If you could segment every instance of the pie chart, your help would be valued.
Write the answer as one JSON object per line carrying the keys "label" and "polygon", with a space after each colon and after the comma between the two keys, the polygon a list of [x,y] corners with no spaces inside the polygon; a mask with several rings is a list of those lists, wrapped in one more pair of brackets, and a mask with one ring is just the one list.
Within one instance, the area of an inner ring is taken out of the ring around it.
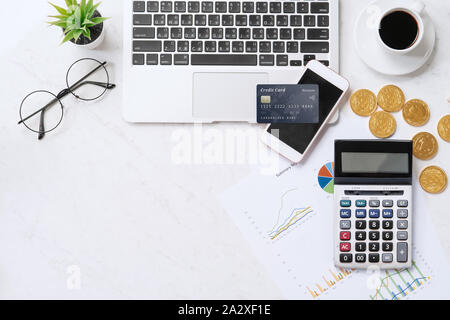
{"label": "pie chart", "polygon": [[326,164],[319,170],[318,177],[318,182],[321,188],[326,192],[332,194],[334,193],[334,162],[330,162]]}

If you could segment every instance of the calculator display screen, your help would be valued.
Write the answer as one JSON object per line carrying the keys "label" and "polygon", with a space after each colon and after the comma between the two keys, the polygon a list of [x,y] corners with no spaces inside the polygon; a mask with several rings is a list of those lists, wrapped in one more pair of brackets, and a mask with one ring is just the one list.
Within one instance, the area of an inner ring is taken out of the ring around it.
{"label": "calculator display screen", "polygon": [[341,159],[342,173],[365,173],[408,174],[409,170],[409,153],[386,153],[342,152],[341,155]]}

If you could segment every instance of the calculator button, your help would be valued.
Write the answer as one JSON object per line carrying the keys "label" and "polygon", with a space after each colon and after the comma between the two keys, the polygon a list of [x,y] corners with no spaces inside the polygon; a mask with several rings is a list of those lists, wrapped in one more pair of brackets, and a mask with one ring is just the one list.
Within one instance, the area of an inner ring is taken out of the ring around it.
{"label": "calculator button", "polygon": [[393,262],[393,255],[390,253],[384,253],[382,256],[382,262],[385,263],[389,263]]}
{"label": "calculator button", "polygon": [[394,202],[392,201],[394,200],[383,200],[382,204],[384,208],[385,207],[393,207]]}
{"label": "calculator button", "polygon": [[369,206],[373,208],[375,208],[380,206],[380,201],[378,200],[369,200]]}
{"label": "calculator button", "polygon": [[342,231],[341,233],[340,231],[340,240],[345,241],[347,241],[351,239],[351,232],[346,231]]}
{"label": "calculator button", "polygon": [[403,219],[408,217],[408,209],[398,209],[397,212],[397,217]]}
{"label": "calculator button", "polygon": [[392,251],[393,249],[393,244],[390,242],[384,242],[382,245],[382,250],[388,252]]}
{"label": "calculator button", "polygon": [[383,218],[393,218],[393,210],[391,209],[383,209],[382,214]]}
{"label": "calculator button", "polygon": [[380,248],[380,246],[378,242],[372,242],[374,243],[369,243],[369,251],[374,252],[378,252]]}
{"label": "calculator button", "polygon": [[352,254],[340,254],[340,262],[343,263],[351,263],[352,261]]}
{"label": "calculator button", "polygon": [[355,257],[355,261],[358,263],[362,263],[366,262],[366,254],[356,254]]}
{"label": "calculator button", "polygon": [[373,254],[369,254],[369,262],[374,263],[380,262],[379,261],[379,254],[377,253],[371,253]]}
{"label": "calculator button", "polygon": [[355,202],[356,207],[366,207],[367,203],[367,201],[365,200],[356,200],[356,204]]}
{"label": "calculator button", "polygon": [[401,208],[405,208],[408,207],[408,200],[398,200],[397,202],[397,206]]}
{"label": "calculator button", "polygon": [[380,216],[380,210],[378,209],[370,209],[369,212],[369,217],[372,218],[379,218]]}
{"label": "calculator button", "polygon": [[355,233],[355,239],[357,240],[361,240],[361,241],[366,239],[366,232],[362,231],[358,231],[356,232]]}
{"label": "calculator button", "polygon": [[369,233],[369,240],[375,241],[380,239],[380,232],[376,231],[372,231],[370,232]]}
{"label": "calculator button", "polygon": [[366,209],[357,209],[355,214],[356,216],[356,218],[366,218]]}
{"label": "calculator button", "polygon": [[364,220],[357,220],[356,222],[355,220],[356,228],[357,229],[366,229],[366,221]]}
{"label": "calculator button", "polygon": [[370,220],[369,223],[369,229],[376,230],[380,228],[380,221],[376,220]]}
{"label": "calculator button", "polygon": [[349,230],[351,227],[351,221],[349,220],[341,220],[340,223],[340,228],[343,230]]}
{"label": "calculator button", "polygon": [[389,220],[384,220],[382,223],[383,229],[393,229],[393,225],[394,225],[393,221]]}
{"label": "calculator button", "polygon": [[351,210],[349,209],[341,209],[340,212],[340,217],[344,219],[352,217],[351,216]]}
{"label": "calculator button", "polygon": [[387,240],[388,241],[393,240],[393,232],[389,231],[384,231],[386,232],[382,232],[382,236],[383,240]]}
{"label": "calculator button", "polygon": [[404,241],[408,240],[408,232],[404,231],[401,231],[397,232],[397,240],[406,240]]}
{"label": "calculator button", "polygon": [[366,243],[364,242],[359,242],[355,243],[355,251],[359,252],[363,252],[366,251]]}
{"label": "calculator button", "polygon": [[397,261],[400,262],[407,262],[408,258],[408,244],[405,242],[401,242],[397,243]]}
{"label": "calculator button", "polygon": [[341,200],[340,202],[340,206],[343,207],[350,207],[351,205],[351,201],[349,200]]}
{"label": "calculator button", "polygon": [[340,243],[340,251],[343,252],[349,252],[351,249],[351,244],[349,243]]}
{"label": "calculator button", "polygon": [[404,220],[401,220],[397,221],[397,228],[400,229],[407,229],[408,227],[408,221]]}

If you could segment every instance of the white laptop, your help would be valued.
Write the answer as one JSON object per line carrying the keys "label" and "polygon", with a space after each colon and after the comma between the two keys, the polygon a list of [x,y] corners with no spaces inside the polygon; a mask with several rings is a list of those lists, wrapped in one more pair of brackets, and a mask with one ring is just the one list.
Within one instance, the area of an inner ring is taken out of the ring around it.
{"label": "white laptop", "polygon": [[123,114],[127,121],[137,123],[171,123],[256,122],[256,84],[285,84],[298,83],[300,70],[309,60],[316,59],[338,72],[339,63],[338,0],[291,1],[145,1],[124,0],[124,93]]}

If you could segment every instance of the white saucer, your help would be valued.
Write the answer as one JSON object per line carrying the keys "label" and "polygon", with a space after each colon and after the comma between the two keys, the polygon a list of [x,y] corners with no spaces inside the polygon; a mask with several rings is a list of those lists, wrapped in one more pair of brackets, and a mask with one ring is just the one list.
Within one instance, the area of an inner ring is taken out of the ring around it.
{"label": "white saucer", "polygon": [[435,42],[435,28],[430,18],[425,9],[422,15],[424,25],[425,33],[422,41],[418,47],[409,53],[402,55],[397,55],[389,52],[381,46],[377,37],[378,33],[377,17],[383,12],[394,5],[401,7],[407,7],[412,2],[409,0],[377,0],[364,9],[359,16],[356,23],[354,31],[354,40],[357,52],[362,60],[370,67],[376,71],[389,75],[401,75],[408,74],[415,71],[424,65],[432,54]]}

